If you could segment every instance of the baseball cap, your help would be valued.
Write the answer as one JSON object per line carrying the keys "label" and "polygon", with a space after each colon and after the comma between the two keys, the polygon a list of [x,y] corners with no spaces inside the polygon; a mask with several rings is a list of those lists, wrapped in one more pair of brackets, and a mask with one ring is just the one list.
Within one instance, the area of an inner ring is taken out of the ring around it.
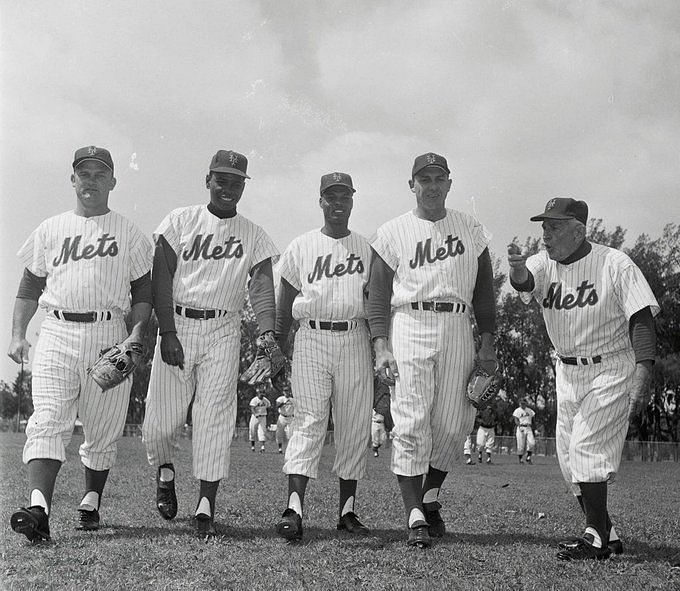
{"label": "baseball cap", "polygon": [[113,172],[114,166],[110,152],[106,149],[94,146],[88,146],[76,150],[74,157],[73,166],[72,164],[74,170],[81,162],[88,160],[94,160],[102,163],[106,166]]}
{"label": "baseball cap", "polygon": [[558,197],[549,200],[546,204],[544,213],[531,217],[529,221],[542,221],[547,219],[562,220],[575,219],[586,225],[588,216],[588,206],[584,201],[576,200],[569,198],[562,198]]}
{"label": "baseball cap", "polygon": [[451,174],[446,159],[442,156],[431,152],[419,156],[415,159],[412,171],[412,177],[416,175],[422,169],[429,166],[434,166],[443,169],[446,173]]}
{"label": "baseball cap", "polygon": [[247,178],[251,178],[246,173],[248,162],[247,158],[243,154],[230,150],[218,150],[211,160],[209,171],[214,172],[218,172],[235,174]]}
{"label": "baseball cap", "polygon": [[355,191],[351,176],[348,174],[340,172],[327,173],[321,177],[320,188],[320,194],[330,187],[335,186],[343,186],[349,188],[354,193]]}

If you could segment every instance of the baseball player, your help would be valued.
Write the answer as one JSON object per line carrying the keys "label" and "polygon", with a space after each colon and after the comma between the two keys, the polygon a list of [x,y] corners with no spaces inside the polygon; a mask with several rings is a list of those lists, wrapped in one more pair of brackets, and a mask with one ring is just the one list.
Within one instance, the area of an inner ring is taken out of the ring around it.
{"label": "baseball player", "polygon": [[545,324],[558,358],[556,365],[557,413],[556,438],[558,458],[563,475],[571,487],[585,515],[585,532],[582,537],[562,543],[557,556],[561,560],[604,559],[623,550],[607,511],[607,484],[617,473],[629,422],[634,425],[648,404],[651,367],[654,361],[656,341],[653,318],[659,311],[658,303],[640,270],[623,252],[586,240],[587,203],[569,198],[556,198],[548,201],[544,212],[530,219],[542,222],[545,250],[527,258],[514,243],[507,248],[511,283],[527,304],[534,298],[542,308]]}
{"label": "baseball player", "polygon": [[476,436],[476,444],[478,452],[478,461],[482,464],[482,451],[486,450],[486,464],[492,464],[492,451],[495,445],[495,433],[494,428],[496,420],[496,412],[493,406],[488,406],[477,413],[477,420],[479,424]]}
{"label": "baseball player", "polygon": [[473,447],[472,432],[466,436],[463,448],[463,453],[466,461],[466,465],[474,465],[475,463],[472,457],[473,451]]}
{"label": "baseball player", "polygon": [[393,430],[393,422],[390,407],[390,386],[383,382],[377,374],[374,378],[374,396],[373,413],[371,427],[371,438],[374,457],[379,457],[379,448],[387,441],[388,435]]}
{"label": "baseball player", "polygon": [[157,469],[157,508],[164,519],[173,519],[177,512],[174,459],[178,431],[184,421],[193,394],[193,474],[200,482],[199,499],[195,512],[195,522],[199,535],[212,535],[214,531],[215,499],[220,480],[228,476],[231,444],[237,413],[237,384],[240,350],[240,311],[244,305],[246,286],[262,334],[274,329],[275,307],[271,260],[277,257],[277,250],[269,236],[258,226],[236,211],[248,178],[246,156],[230,150],[220,150],[213,156],[205,182],[211,198],[207,205],[195,205],[176,209],[163,219],[153,235],[156,242],[152,278],[155,311],[158,317],[159,331],[147,395],[143,434],[149,463]]}
{"label": "baseball player", "polygon": [[333,470],[338,476],[340,488],[338,530],[365,536],[369,529],[360,522],[355,513],[356,482],[365,475],[367,447],[370,435],[371,409],[373,398],[370,342],[367,328],[364,292],[367,284],[370,267],[371,250],[368,241],[348,228],[355,190],[349,174],[335,172],[321,176],[319,204],[324,218],[323,228],[305,233],[293,240],[282,256],[279,268],[281,282],[277,307],[277,338],[286,343],[293,317],[300,323],[295,337],[291,382],[296,408],[292,434],[286,452],[283,470],[288,476],[288,505],[276,527],[278,534],[289,540],[301,540],[304,497],[309,478],[316,478],[332,406],[336,452]]}
{"label": "baseball player", "polygon": [[532,423],[535,412],[527,406],[527,400],[523,397],[520,401],[520,406],[513,411],[513,419],[516,426],[516,432],[517,452],[520,464],[523,463],[524,454],[526,450],[526,460],[527,464],[532,464],[532,455],[535,445],[535,440]]}
{"label": "baseball player", "polygon": [[278,397],[275,402],[278,415],[276,430],[276,442],[278,446],[278,453],[283,454],[283,443],[290,439],[294,414],[294,401],[287,386],[283,393]]}
{"label": "baseball player", "polygon": [[249,425],[249,434],[251,449],[254,453],[256,440],[260,442],[260,454],[265,453],[265,448],[267,424],[267,413],[272,403],[266,397],[263,385],[259,385],[257,395],[252,398],[249,404],[251,415]]}
{"label": "baseball player", "polygon": [[[30,505],[15,512],[10,519],[12,528],[34,542],[50,539],[49,517],[57,475],[66,458],[65,450],[70,442],[77,416],[83,423],[84,441],[79,450],[85,469],[85,493],[79,507],[79,529],[94,530],[99,529],[101,496],[110,470],[115,463],[118,440],[123,433],[132,381],[127,380],[103,394],[100,388],[86,373],[102,351],[118,343],[140,343],[151,309],[151,244],[134,224],[108,207],[109,195],[116,185],[112,158],[108,150],[90,145],[75,151],[71,180],[76,196],[75,209],[47,219],[31,234],[18,253],[25,266],[14,309],[12,336],[8,354],[17,363],[27,363],[30,344],[26,339],[26,328],[40,305],[46,312],[34,356],[32,391],[34,411],[27,425],[23,459],[28,466]],[[129,336],[123,316],[130,311],[131,330]]]}
{"label": "baseball player", "polygon": [[431,536],[440,537],[445,533],[445,525],[439,511],[438,495],[447,473],[452,469],[464,439],[473,427],[475,410],[465,398],[467,382],[475,361],[475,348],[470,313],[473,308],[480,336],[479,360],[491,370],[496,364],[493,337],[495,326],[495,302],[491,261],[487,246],[491,236],[475,218],[444,206],[452,183],[446,159],[438,154],[428,153],[415,158],[409,185],[416,198],[415,209],[388,222],[379,228],[372,245],[375,252],[369,290],[369,318],[375,353],[376,368],[397,382],[391,405],[394,423],[391,469],[397,476],[406,512],[409,545],[428,548]]}

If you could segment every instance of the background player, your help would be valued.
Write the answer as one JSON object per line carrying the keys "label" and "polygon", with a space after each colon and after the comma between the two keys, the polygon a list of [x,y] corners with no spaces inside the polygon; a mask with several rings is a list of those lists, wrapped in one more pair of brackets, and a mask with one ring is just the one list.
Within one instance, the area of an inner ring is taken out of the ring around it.
{"label": "background player", "polygon": [[571,486],[585,514],[585,532],[582,537],[562,544],[557,556],[563,560],[608,558],[611,552],[622,552],[622,545],[611,523],[607,509],[607,483],[618,470],[629,421],[635,425],[648,404],[651,368],[655,357],[655,334],[653,316],[659,312],[658,303],[640,270],[625,253],[586,240],[587,203],[569,198],[555,198],[547,202],[544,212],[530,219],[542,222],[545,250],[527,258],[514,243],[507,248],[511,283],[527,304],[535,298],[542,307],[547,330],[558,357],[556,366],[557,410],[556,439],[558,458],[564,478]]}
{"label": "background player", "polygon": [[276,428],[276,442],[278,446],[278,454],[283,453],[283,444],[290,439],[292,429],[292,425],[294,417],[294,400],[290,391],[290,386],[285,384],[283,393],[275,401],[278,416]]}
{"label": "background player", "polygon": [[482,464],[482,455],[484,449],[486,452],[486,464],[492,464],[492,451],[495,445],[495,434],[496,412],[492,404],[477,412],[477,421],[479,425],[476,436],[476,443],[478,454],[478,460]]}
{"label": "background player", "polygon": [[447,473],[453,467],[464,439],[473,427],[475,410],[466,399],[465,391],[475,358],[475,346],[469,312],[473,307],[481,342],[478,358],[492,370],[496,362],[493,339],[495,327],[495,302],[491,261],[487,247],[491,236],[476,219],[464,213],[446,208],[445,202],[452,183],[446,158],[429,152],[415,159],[409,185],[416,198],[416,208],[382,225],[371,245],[375,251],[369,291],[369,318],[374,346],[376,368],[397,380],[391,409],[395,425],[392,451],[392,470],[397,476],[406,512],[410,545],[425,547],[430,546],[430,535],[441,537],[446,529],[439,511],[438,495]]}
{"label": "background player", "polygon": [[260,441],[260,454],[265,453],[265,447],[267,427],[267,413],[271,403],[266,396],[264,383],[257,386],[257,395],[252,398],[249,403],[249,407],[251,411],[251,415],[249,423],[249,437],[252,451],[255,452],[255,442]]}
{"label": "background player", "polygon": [[159,332],[147,395],[143,434],[149,463],[157,469],[157,508],[165,519],[173,519],[177,512],[174,459],[178,431],[184,423],[191,397],[195,394],[192,412],[193,474],[200,482],[199,500],[194,514],[199,534],[212,534],[214,530],[215,499],[220,480],[228,476],[231,444],[237,414],[237,385],[240,351],[240,317],[246,286],[262,334],[273,330],[275,313],[272,261],[278,252],[270,237],[258,226],[236,212],[245,187],[247,159],[235,151],[219,150],[212,159],[205,181],[210,197],[209,205],[195,205],[176,209],[166,216],[154,233],[156,243],[152,278],[155,310],[158,317]]}
{"label": "background player", "polygon": [[[71,180],[76,196],[76,209],[45,220],[30,236],[18,253],[25,266],[14,309],[12,338],[8,354],[17,363],[27,363],[30,344],[26,339],[27,327],[39,306],[47,311],[40,332],[33,363],[32,392],[34,411],[27,425],[23,459],[28,465],[30,506],[14,513],[11,518],[12,528],[33,542],[51,538],[48,521],[57,474],[66,458],[65,450],[71,440],[76,418],[82,420],[85,439],[79,450],[85,469],[85,494],[79,507],[79,529],[92,530],[99,528],[101,498],[110,468],[114,465],[117,451],[116,443],[123,433],[132,380],[128,380],[104,393],[86,373],[101,351],[123,341],[140,343],[151,309],[151,244],[135,225],[108,207],[109,192],[116,186],[112,157],[106,149],[90,146],[75,151]],[[129,337],[123,318],[131,308]]]}
{"label": "background player", "polygon": [[374,457],[379,457],[379,448],[386,442],[389,435],[393,428],[393,422],[390,407],[390,386],[383,381],[376,372],[374,379],[374,396],[373,413],[371,427],[371,438]]}
{"label": "background player", "polygon": [[471,433],[466,436],[463,448],[463,452],[467,465],[474,465],[475,463],[472,457],[473,451],[473,434]]}
{"label": "background player", "polygon": [[299,328],[296,334],[292,364],[292,387],[296,405],[293,432],[287,448],[283,470],[288,476],[288,505],[276,527],[278,534],[289,540],[301,540],[304,497],[309,478],[316,478],[331,409],[333,413],[336,454],[333,470],[338,476],[340,492],[338,530],[365,536],[369,531],[358,519],[354,511],[357,481],[365,475],[366,450],[370,435],[371,407],[373,396],[370,342],[367,329],[364,291],[368,280],[371,252],[368,240],[348,229],[348,221],[352,210],[354,189],[349,174],[334,172],[321,177],[319,204],[323,212],[324,224],[321,229],[308,232],[293,240],[283,254],[279,268],[281,283],[277,308],[277,338],[286,343],[292,317],[299,321]]}
{"label": "background player", "polygon": [[535,447],[535,440],[532,423],[535,412],[527,406],[527,400],[523,397],[520,401],[520,406],[513,411],[513,419],[516,426],[516,434],[517,452],[520,464],[522,464],[525,451],[526,449],[526,463],[532,464],[532,453]]}

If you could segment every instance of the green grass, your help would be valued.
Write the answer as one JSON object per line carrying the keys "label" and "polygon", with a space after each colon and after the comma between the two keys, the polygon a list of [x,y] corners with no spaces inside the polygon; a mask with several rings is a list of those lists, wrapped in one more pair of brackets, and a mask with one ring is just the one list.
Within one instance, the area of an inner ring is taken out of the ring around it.
{"label": "green grass", "polygon": [[359,486],[357,513],[372,530],[372,536],[357,540],[337,533],[337,479],[330,474],[334,448],[324,448],[320,479],[311,481],[307,492],[304,543],[290,546],[276,536],[273,527],[285,506],[287,483],[281,471],[283,459],[269,442],[266,455],[252,454],[247,442],[235,441],[232,451],[232,474],[218,492],[216,522],[218,536],[206,542],[195,537],[191,517],[197,501],[197,482],[190,475],[190,441],[184,438],[177,462],[179,510],[177,519],[166,523],[155,510],[155,480],[139,438],[124,438],[119,445],[119,463],[110,475],[101,510],[105,527],[94,533],[75,531],[76,508],[82,494],[83,473],[76,450],[81,438],[75,436],[57,484],[50,524],[53,542],[31,547],[24,537],[10,531],[9,518],[15,508],[26,504],[26,471],[20,460],[24,435],[0,434],[0,579],[3,589],[281,589],[433,589],[680,589],[680,568],[672,568],[669,562],[680,550],[680,464],[624,462],[616,483],[610,487],[610,512],[625,544],[626,554],[604,562],[564,563],[556,560],[553,544],[564,536],[579,534],[583,520],[559,473],[555,458],[537,457],[533,466],[517,466],[515,456],[494,456],[495,465],[460,466],[450,474],[440,496],[449,533],[430,550],[407,549],[400,496],[394,476],[389,472],[389,449],[378,458],[368,457],[369,475]]}

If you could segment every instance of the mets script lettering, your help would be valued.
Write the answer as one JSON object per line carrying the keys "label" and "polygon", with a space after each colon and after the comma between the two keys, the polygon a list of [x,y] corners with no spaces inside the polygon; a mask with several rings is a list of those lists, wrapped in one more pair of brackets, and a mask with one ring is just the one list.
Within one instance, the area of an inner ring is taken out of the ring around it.
{"label": "mets script lettering", "polygon": [[554,282],[550,285],[547,295],[543,300],[542,304],[544,308],[553,308],[557,310],[569,310],[578,307],[583,307],[596,304],[599,300],[597,292],[593,285],[584,280],[577,289],[577,295],[569,294],[562,296],[562,284]]}
{"label": "mets script lettering", "polygon": [[243,245],[241,244],[241,240],[231,236],[221,244],[212,246],[214,234],[208,234],[204,239],[202,234],[198,234],[195,238],[189,250],[185,250],[182,256],[185,261],[194,260],[198,260],[199,257],[205,260],[215,260],[237,258],[241,258],[244,253]]}
{"label": "mets script lettering", "polygon": [[312,273],[309,274],[307,279],[310,284],[324,276],[328,278],[339,277],[349,274],[361,273],[365,270],[363,263],[359,257],[352,253],[347,258],[345,263],[339,263],[331,270],[331,254],[317,257]]}
{"label": "mets script lettering", "polygon": [[423,266],[425,262],[432,263],[438,261],[442,261],[450,257],[454,257],[465,252],[465,245],[459,240],[458,236],[453,237],[450,233],[444,242],[445,246],[440,246],[432,254],[432,239],[428,238],[425,242],[419,241],[417,245],[414,258],[409,261],[409,266],[413,269]]}
{"label": "mets script lettering", "polygon": [[83,259],[87,260],[97,257],[115,257],[119,251],[115,236],[111,236],[105,232],[101,237],[96,240],[96,244],[87,244],[81,248],[82,235],[78,235],[73,238],[69,237],[65,238],[59,256],[52,261],[55,267],[69,262],[69,260],[77,261]]}

